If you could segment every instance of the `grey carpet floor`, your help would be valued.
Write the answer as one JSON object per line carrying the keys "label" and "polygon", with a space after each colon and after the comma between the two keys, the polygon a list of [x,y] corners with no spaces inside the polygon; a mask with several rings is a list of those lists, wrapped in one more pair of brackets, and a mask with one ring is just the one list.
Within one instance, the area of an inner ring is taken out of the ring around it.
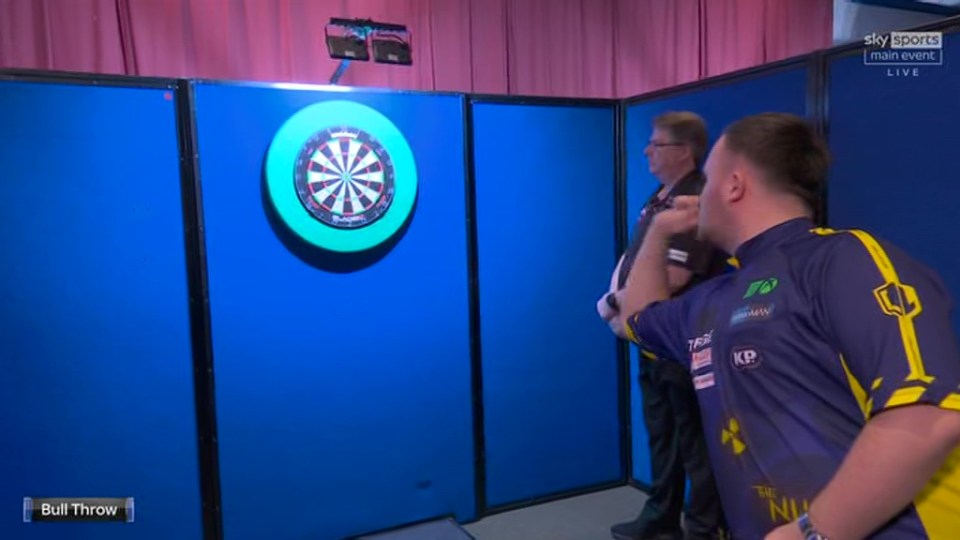
{"label": "grey carpet floor", "polygon": [[447,519],[417,525],[393,531],[358,538],[357,540],[471,540],[471,537],[459,526],[452,519]]}
{"label": "grey carpet floor", "polygon": [[557,501],[495,515],[461,526],[477,540],[611,540],[610,527],[614,524],[634,519],[639,513],[646,499],[646,494],[632,487],[626,486]]}

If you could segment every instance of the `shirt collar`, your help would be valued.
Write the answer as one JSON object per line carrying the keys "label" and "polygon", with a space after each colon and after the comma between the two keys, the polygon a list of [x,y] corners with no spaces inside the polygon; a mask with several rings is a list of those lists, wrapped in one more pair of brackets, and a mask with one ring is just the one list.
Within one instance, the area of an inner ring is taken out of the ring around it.
{"label": "shirt collar", "polygon": [[700,179],[701,175],[702,174],[700,170],[695,168],[676,182],[673,185],[669,191],[668,195],[672,195],[674,191],[676,191],[687,184],[687,183],[694,182]]}
{"label": "shirt collar", "polygon": [[736,250],[735,256],[741,267],[760,257],[769,250],[779,245],[789,242],[809,233],[816,226],[809,218],[802,217],[791,219],[774,226],[748,240],[739,246]]}
{"label": "shirt collar", "polygon": [[686,184],[698,181],[701,177],[702,172],[698,169],[694,169],[676,182],[664,193],[660,196],[660,187],[651,195],[645,206],[645,211],[651,210],[657,213],[665,208],[676,192],[686,189]]}

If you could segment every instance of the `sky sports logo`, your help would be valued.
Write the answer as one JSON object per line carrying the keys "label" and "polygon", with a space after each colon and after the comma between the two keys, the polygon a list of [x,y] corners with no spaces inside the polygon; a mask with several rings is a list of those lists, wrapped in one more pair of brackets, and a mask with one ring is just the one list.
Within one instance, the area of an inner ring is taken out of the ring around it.
{"label": "sky sports logo", "polygon": [[872,33],[864,38],[864,65],[887,67],[887,76],[919,76],[919,67],[928,66],[941,66],[943,62],[943,32],[892,32],[888,34]]}

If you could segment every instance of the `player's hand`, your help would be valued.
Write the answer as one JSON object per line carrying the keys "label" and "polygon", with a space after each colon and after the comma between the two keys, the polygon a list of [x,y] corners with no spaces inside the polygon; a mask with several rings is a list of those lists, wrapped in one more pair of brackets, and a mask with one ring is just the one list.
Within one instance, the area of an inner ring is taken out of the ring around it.
{"label": "player's hand", "polygon": [[797,522],[793,522],[779,527],[767,534],[764,538],[764,540],[804,540]]}
{"label": "player's hand", "polygon": [[608,325],[611,331],[618,337],[624,340],[628,340],[628,337],[619,316],[615,316],[615,317],[609,320]]}
{"label": "player's hand", "polygon": [[606,297],[607,295],[605,294],[598,300],[597,305],[597,310],[602,320],[608,323],[617,316],[618,312],[611,307],[608,303]]}
{"label": "player's hand", "polygon": [[673,199],[671,207],[660,212],[653,218],[652,226],[663,236],[671,236],[681,234],[693,230],[697,227],[699,215],[699,196],[678,196]]}

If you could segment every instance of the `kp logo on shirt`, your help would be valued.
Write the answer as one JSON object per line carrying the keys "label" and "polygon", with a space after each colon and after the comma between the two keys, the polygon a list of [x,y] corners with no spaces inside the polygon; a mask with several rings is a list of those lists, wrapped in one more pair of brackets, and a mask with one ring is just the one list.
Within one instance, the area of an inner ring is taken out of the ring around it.
{"label": "kp logo on shirt", "polygon": [[742,347],[733,349],[732,354],[732,364],[737,370],[752,369],[757,368],[760,364],[762,360],[758,351],[752,347]]}

